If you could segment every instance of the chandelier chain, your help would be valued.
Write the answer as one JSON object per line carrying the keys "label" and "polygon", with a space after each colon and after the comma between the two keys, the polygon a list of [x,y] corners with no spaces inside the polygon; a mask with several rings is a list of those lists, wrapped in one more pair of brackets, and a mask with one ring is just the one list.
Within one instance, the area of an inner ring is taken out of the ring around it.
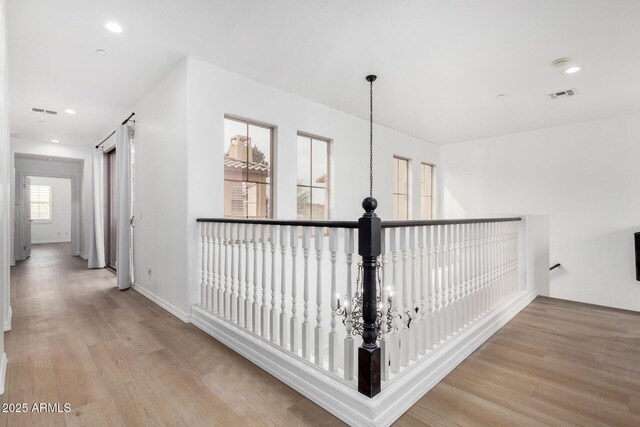
{"label": "chandelier chain", "polygon": [[373,197],[373,79],[370,83],[370,148],[370,178],[370,197]]}

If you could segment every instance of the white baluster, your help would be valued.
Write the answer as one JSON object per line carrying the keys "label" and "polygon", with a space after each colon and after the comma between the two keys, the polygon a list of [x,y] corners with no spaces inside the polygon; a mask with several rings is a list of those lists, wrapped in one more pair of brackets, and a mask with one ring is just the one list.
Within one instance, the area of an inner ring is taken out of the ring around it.
{"label": "white baluster", "polygon": [[440,336],[441,342],[445,342],[448,337],[449,313],[449,278],[450,274],[449,255],[449,225],[442,225],[442,262],[441,266],[442,272],[441,303],[441,312]]}
{"label": "white baluster", "polygon": [[252,315],[252,331],[257,334],[260,332],[260,325],[259,321],[260,317],[260,308],[259,299],[260,297],[258,275],[258,249],[260,237],[260,228],[265,227],[264,225],[254,224],[252,232],[253,254],[253,291],[252,308],[253,306]]}
{"label": "white baluster", "polygon": [[449,286],[449,295],[448,299],[449,303],[448,316],[449,316],[448,327],[448,336],[453,336],[455,331],[455,288],[456,284],[455,280],[456,266],[455,237],[455,224],[451,224],[449,227],[449,233],[450,237],[449,242],[449,276],[448,280]]}
{"label": "white baluster", "polygon": [[433,334],[434,346],[438,346],[442,339],[441,329],[443,304],[442,295],[443,268],[442,257],[442,237],[443,225],[437,225],[434,230],[435,256],[434,274],[436,283],[434,296],[435,300],[434,309]]}
{"label": "white baluster", "polygon": [[253,224],[246,224],[244,237],[245,237],[244,243],[245,247],[245,269],[244,282],[243,305],[244,303],[243,312],[244,313],[243,320],[243,326],[248,330],[252,330],[251,301],[251,297],[249,283],[251,282],[250,277],[250,249],[252,241],[253,231]]}
{"label": "white baluster", "polygon": [[476,320],[477,315],[476,302],[478,295],[478,228],[478,224],[470,224],[471,228],[471,240],[470,244],[471,260],[471,297],[470,299],[471,311],[470,323]]}
{"label": "white baluster", "polygon": [[337,370],[336,363],[337,341],[336,324],[337,324],[336,317],[337,299],[338,301],[337,288],[336,265],[338,245],[338,228],[329,228],[329,246],[331,265],[331,316],[330,323],[331,329],[329,335],[329,371],[334,372]]}
{"label": "white baluster", "polygon": [[409,328],[408,326],[410,321],[408,303],[409,305],[409,285],[408,283],[410,270],[408,265],[409,257],[409,253],[407,241],[407,227],[403,227],[399,229],[400,237],[400,248],[402,252],[402,327],[400,333],[400,350],[401,358],[400,362],[402,366],[408,366],[409,362]]}
{"label": "white baluster", "polygon": [[417,256],[416,237],[417,227],[409,227],[407,231],[409,235],[409,246],[411,257],[411,284],[410,288],[411,304],[409,311],[409,316],[410,321],[409,326],[409,358],[416,361],[418,352],[417,346],[418,344],[418,314],[416,310],[418,306],[417,297],[417,281],[419,278],[417,272],[417,266],[416,262]]}
{"label": "white baluster", "polygon": [[218,223],[218,241],[219,245],[218,258],[218,283],[216,295],[217,300],[215,305],[217,314],[223,315],[224,292],[224,288],[226,280],[225,271],[225,264],[226,244],[225,233],[226,223]]}
{"label": "white baluster", "polygon": [[487,294],[488,278],[488,224],[483,222],[482,227],[482,267],[483,271],[482,278],[482,301],[481,312],[484,316],[487,310],[486,295]]}
{"label": "white baluster", "polygon": [[310,242],[310,228],[305,226],[303,229],[303,237],[302,241],[304,262],[304,282],[303,297],[304,303],[303,314],[302,337],[302,350],[303,358],[309,359],[310,353],[310,334],[309,311],[309,264]]}
{"label": "white baluster", "polygon": [[291,281],[292,285],[291,289],[292,303],[291,312],[292,314],[290,322],[290,349],[294,354],[298,355],[299,344],[298,340],[299,332],[299,327],[297,315],[297,288],[298,284],[297,279],[297,256],[298,234],[298,227],[293,225],[290,229],[290,240],[292,259],[292,277]]}
{"label": "white baluster", "polygon": [[479,266],[478,277],[479,275],[478,294],[478,317],[481,317],[483,313],[482,297],[484,285],[484,224],[480,223],[478,226],[478,236]]}
{"label": "white baluster", "polygon": [[315,330],[314,361],[316,365],[322,366],[322,352],[323,348],[322,331],[322,263],[324,231],[322,227],[316,227],[315,232],[315,243],[317,266],[316,295],[316,323]]}
{"label": "white baluster", "polygon": [[[389,379],[389,346],[387,334],[388,334],[387,313],[389,308],[388,305],[389,281],[388,275],[389,271],[388,266],[388,257],[389,251],[387,247],[388,239],[388,229],[383,227],[381,231],[382,265],[381,308],[382,317],[381,322],[381,337],[379,341],[379,346],[381,350],[381,378],[383,382]],[[350,282],[348,282],[347,295],[351,294]],[[347,353],[347,342],[345,339],[345,357]],[[351,331],[350,321],[346,330]],[[349,344],[353,346],[353,340],[349,339]],[[349,295],[347,301],[350,301],[351,297]],[[353,363],[353,355],[350,362]],[[353,377],[345,377],[347,380]],[[353,350],[351,350],[351,355],[353,354]]]}
{"label": "white baluster", "polygon": [[428,271],[427,264],[428,262],[425,256],[425,237],[426,227],[418,227],[417,230],[418,235],[419,259],[419,298],[420,300],[418,317],[418,352],[420,355],[424,355],[426,351],[426,310],[425,303],[426,291],[428,284]]}
{"label": "white baluster", "polygon": [[215,276],[214,271],[214,264],[216,257],[215,248],[215,244],[213,236],[214,223],[206,223],[207,253],[207,268],[208,272],[207,277],[207,293],[206,310],[212,311],[213,307],[214,285],[214,280]]}
{"label": "white baluster", "polygon": [[461,295],[460,288],[460,263],[461,259],[460,248],[460,224],[454,224],[453,232],[454,236],[453,243],[454,241],[454,272],[453,276],[454,280],[454,304],[452,308],[453,312],[453,334],[456,334],[460,328],[460,317],[461,313],[460,306],[460,299]]}
{"label": "white baluster", "polygon": [[231,239],[232,239],[231,232],[231,224],[226,222],[224,226],[225,230],[225,273],[224,271],[225,279],[225,288],[223,292],[223,301],[222,314],[225,318],[229,318],[229,302],[230,292],[232,284],[231,264],[232,248],[233,250]]}
{"label": "white baluster", "polygon": [[286,248],[289,226],[280,226],[280,238],[281,260],[281,301],[280,306],[281,310],[279,328],[280,337],[279,342],[283,348],[287,348],[289,343],[287,334],[289,321],[286,310]]}
{"label": "white baluster", "polygon": [[267,293],[268,284],[267,281],[267,255],[268,237],[272,237],[271,225],[262,225],[261,230],[262,261],[262,272],[261,291],[262,293],[261,298],[260,321],[260,330],[262,338],[268,338],[268,316]]}
{"label": "white baluster", "polygon": [[398,373],[400,369],[400,341],[399,330],[401,325],[399,316],[400,310],[400,303],[399,296],[397,291],[398,287],[398,259],[397,236],[398,228],[394,227],[389,230],[389,247],[392,257],[392,267],[393,277],[390,294],[392,298],[393,307],[392,314],[392,331],[390,339],[389,351],[390,365],[390,369],[392,373]]}
{"label": "white baluster", "polygon": [[460,231],[461,232],[462,244],[461,248],[462,252],[462,258],[459,260],[462,265],[462,305],[461,309],[462,313],[462,319],[460,325],[461,329],[465,327],[469,321],[469,224],[462,224]]}
{"label": "white baluster", "polygon": [[244,274],[243,257],[243,252],[245,241],[245,236],[246,224],[238,224],[237,233],[238,257],[238,279],[237,277],[238,284],[236,293],[234,295],[233,308],[235,312],[237,325],[238,324],[246,328],[244,321],[244,305],[243,301],[244,283],[243,272]]}
{"label": "white baluster", "polygon": [[426,233],[427,255],[427,299],[426,338],[425,340],[426,348],[431,351],[434,347],[435,321],[434,312],[435,314],[435,296],[436,292],[435,287],[436,280],[435,275],[437,273],[433,273],[433,267],[435,264],[434,253],[435,255],[435,240],[436,226],[426,226]]}
{"label": "white baluster", "polygon": [[207,223],[201,223],[199,224],[201,239],[201,259],[202,263],[201,274],[201,286],[200,307],[206,307],[208,274],[207,268],[208,252],[208,245],[207,240],[208,238],[206,233],[207,229]]}
{"label": "white baluster", "polygon": [[231,224],[231,264],[231,287],[228,291],[228,301],[227,306],[228,310],[226,312],[228,318],[233,322],[237,322],[237,315],[236,311],[237,307],[237,288],[238,284],[236,276],[237,269],[236,268],[236,258],[237,240],[238,224]]}
{"label": "white baluster", "polygon": [[277,342],[278,338],[277,320],[277,316],[276,277],[276,271],[277,267],[276,258],[276,250],[278,241],[280,225],[272,225],[270,229],[271,247],[271,295],[270,306],[269,337],[272,342]]}

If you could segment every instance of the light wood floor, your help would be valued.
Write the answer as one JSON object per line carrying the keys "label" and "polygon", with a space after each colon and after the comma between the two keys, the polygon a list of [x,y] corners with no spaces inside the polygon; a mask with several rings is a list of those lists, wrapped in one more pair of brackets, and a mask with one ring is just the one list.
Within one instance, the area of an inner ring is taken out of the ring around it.
{"label": "light wood floor", "polygon": [[[70,256],[69,244],[34,245],[32,257],[12,269],[13,330],[4,335],[9,364],[5,394],[0,399],[1,403],[68,402],[73,407],[69,414],[0,414],[0,425],[85,425],[176,426],[221,425],[339,425],[341,421],[194,327],[183,323],[134,291],[117,291],[114,276],[106,270],[86,270],[86,262]],[[640,314],[542,298],[537,299],[407,412],[396,424],[400,426],[439,425],[616,425],[640,426]]]}

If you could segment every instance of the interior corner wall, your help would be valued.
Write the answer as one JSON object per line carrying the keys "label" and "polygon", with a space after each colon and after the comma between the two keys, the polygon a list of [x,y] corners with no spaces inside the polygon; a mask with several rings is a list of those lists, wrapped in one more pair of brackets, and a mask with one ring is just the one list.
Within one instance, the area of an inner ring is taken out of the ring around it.
{"label": "interior corner wall", "polygon": [[191,311],[187,304],[187,241],[185,219],[187,215],[187,179],[186,142],[187,138],[186,119],[187,112],[186,97],[186,63],[184,60],[136,105],[134,173],[134,212],[135,218],[134,241],[135,287],[169,309],[185,315]]}
{"label": "interior corner wall", "polygon": [[550,215],[550,263],[561,263],[562,267],[551,271],[549,295],[553,297],[631,310],[640,311],[640,283],[635,280],[634,242],[632,233],[640,231],[640,199],[638,195],[640,147],[640,115],[631,115],[442,146],[440,152],[441,177],[440,190],[442,198],[441,213],[444,218],[537,214]]}
{"label": "interior corner wall", "polygon": [[[90,235],[93,231],[92,175],[92,153],[93,147],[62,144],[56,144],[33,141],[19,138],[11,138],[11,170],[15,170],[15,154],[22,154],[40,156],[49,156],[53,158],[60,158],[80,161],[79,168],[80,178],[79,182],[80,188],[80,248],[79,253],[74,255],[79,255],[86,259],[88,254],[88,249],[90,245]],[[47,161],[45,160],[38,160],[45,165],[38,166],[39,169],[45,170]],[[11,225],[15,224],[16,219],[13,209],[11,215]],[[12,191],[12,204],[15,204],[15,185]],[[48,163],[56,164],[64,162],[53,161]],[[62,173],[59,168],[55,171]]]}
{"label": "interior corner wall", "polygon": [[[199,299],[197,256],[198,229],[195,220],[199,217],[224,217],[223,181],[224,177],[224,115],[231,115],[275,126],[274,161],[274,218],[295,219],[297,215],[296,187],[297,135],[299,131],[332,139],[332,167],[330,171],[332,220],[357,220],[363,213],[361,202],[369,193],[369,124],[367,119],[360,118],[301,97],[194,58],[188,58],[187,97],[188,102],[187,193],[188,212],[185,218],[189,239],[188,245],[190,304],[196,303]],[[439,146],[382,126],[374,125],[374,195],[379,203],[377,213],[382,219],[392,219],[393,156],[398,155],[411,159],[411,210],[413,218],[419,218],[421,162],[433,164],[439,169]],[[362,80],[362,103],[368,105],[369,86]]]}

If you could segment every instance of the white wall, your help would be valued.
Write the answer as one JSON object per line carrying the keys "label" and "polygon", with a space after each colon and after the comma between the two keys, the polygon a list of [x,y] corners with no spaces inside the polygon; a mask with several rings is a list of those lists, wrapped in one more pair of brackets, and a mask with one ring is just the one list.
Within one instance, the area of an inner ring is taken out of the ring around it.
{"label": "white wall", "polygon": [[182,63],[174,70],[135,107],[136,117],[135,140],[135,165],[134,214],[136,218],[134,242],[135,276],[136,286],[141,287],[184,312],[188,312],[186,287],[187,271],[187,238],[186,234],[187,178],[186,143],[187,138],[186,119],[187,112],[186,99],[186,61]]}
{"label": "white wall", "polygon": [[[296,218],[296,153],[297,131],[303,131],[333,139],[333,219],[357,219],[362,213],[361,200],[368,195],[368,121],[325,106],[192,58],[187,58],[136,106],[136,235],[135,242],[136,283],[186,314],[197,298],[198,270],[196,265],[197,237],[196,217],[223,217],[223,195],[224,115],[230,114],[277,126],[274,159],[275,213],[278,218]],[[420,161],[438,164],[438,146],[387,128],[375,125],[374,194],[379,202],[378,214],[385,219],[392,219],[392,159],[394,154],[411,158],[415,184],[413,188],[413,213],[418,215]],[[368,103],[368,86],[363,77],[363,103]],[[191,290],[187,300],[187,282]]]}
{"label": "white wall", "polygon": [[31,228],[31,244],[45,243],[66,242],[71,242],[71,227],[72,201],[71,180],[62,178],[38,177],[31,177],[31,185],[46,185],[51,186],[52,194],[52,221],[45,223],[32,223]]}
{"label": "white wall", "polygon": [[633,310],[640,310],[640,283],[635,281],[633,233],[640,230],[640,199],[638,195],[640,147],[640,114],[442,146],[440,151],[442,208],[443,217],[469,217],[520,214],[550,214],[550,261],[562,263],[562,268],[552,271],[549,296]]}
{"label": "white wall", "polygon": [[[10,329],[9,277],[9,261],[11,250],[10,208],[11,209],[10,195],[11,171],[9,133],[9,111],[8,82],[6,58],[6,17],[5,0],[0,0],[0,123],[0,318],[4,320],[4,330]],[[4,352],[4,334],[0,332],[0,395],[4,392],[6,356]]]}
{"label": "white wall", "polygon": [[[11,138],[11,158],[13,162],[16,153],[29,156],[49,156],[54,159],[59,159],[73,160],[79,169],[74,169],[73,174],[79,173],[78,185],[80,197],[78,198],[80,215],[79,230],[79,243],[78,254],[86,259],[90,245],[90,235],[93,227],[92,182],[92,153],[93,147],[62,144],[45,143],[16,138]],[[68,173],[61,170],[55,165],[59,163],[66,163],[73,164],[73,162],[61,162],[40,160],[41,164],[21,170],[36,175],[54,176]],[[12,211],[12,224],[16,221]],[[12,193],[12,204],[16,199]],[[38,170],[26,170],[36,168]],[[17,167],[16,173],[20,172]]]}
{"label": "white wall", "polygon": [[[193,58],[188,58],[188,145],[187,149],[188,193],[188,211],[185,219],[189,237],[188,252],[189,265],[190,303],[195,303],[198,297],[197,236],[196,217],[223,217],[223,197],[224,115],[229,114],[276,126],[275,156],[275,214],[277,218],[296,218],[296,159],[297,133],[301,131],[333,139],[333,219],[355,220],[362,215],[361,200],[369,194],[369,125],[367,120],[331,108]],[[384,219],[392,219],[392,176],[393,155],[400,155],[412,159],[413,187],[413,200],[412,209],[414,217],[419,217],[419,182],[421,161],[438,165],[438,146],[376,124],[374,131],[374,195],[379,201],[378,215]],[[362,102],[368,106],[369,86],[362,76]]]}

